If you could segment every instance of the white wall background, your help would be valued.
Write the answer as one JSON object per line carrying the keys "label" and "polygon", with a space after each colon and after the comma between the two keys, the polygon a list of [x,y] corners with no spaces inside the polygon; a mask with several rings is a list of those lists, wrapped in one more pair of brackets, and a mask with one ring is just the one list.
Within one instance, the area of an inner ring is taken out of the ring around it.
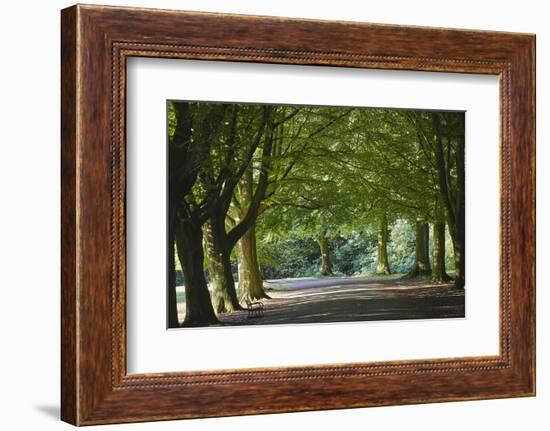
{"label": "white wall background", "polygon": [[[0,16],[2,59],[0,66],[0,293],[1,346],[0,361],[0,399],[1,405],[0,428],[10,430],[25,429],[58,430],[71,428],[58,421],[59,399],[59,125],[59,9],[72,4],[66,1],[46,1],[4,2]],[[158,0],[105,1],[100,3],[150,7],[389,23],[528,32],[537,33],[537,57],[538,222],[538,320],[538,396],[533,398],[286,414],[100,427],[95,429],[192,430],[264,430],[312,428],[323,430],[338,428],[357,429],[458,430],[486,427],[503,431],[520,429],[541,430],[548,428],[550,397],[549,296],[545,291],[550,275],[546,262],[550,259],[550,231],[544,221],[550,218],[550,194],[545,190],[550,183],[550,171],[542,168],[550,163],[550,151],[544,144],[548,139],[550,127],[544,120],[550,117],[549,66],[550,38],[549,13],[543,0],[495,1],[463,0],[459,2],[389,0],[374,2],[351,0],[316,2],[293,0]]]}

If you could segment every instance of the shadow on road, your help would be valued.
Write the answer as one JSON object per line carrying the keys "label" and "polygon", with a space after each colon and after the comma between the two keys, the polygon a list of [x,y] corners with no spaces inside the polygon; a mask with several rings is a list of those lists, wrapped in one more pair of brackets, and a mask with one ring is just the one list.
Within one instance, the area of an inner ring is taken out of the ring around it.
{"label": "shadow on road", "polygon": [[[289,279],[268,283],[266,287],[271,286],[269,293],[272,299],[264,300],[265,313],[263,318],[248,319],[246,311],[220,315],[220,321],[227,325],[252,325],[343,322],[383,320],[454,318],[465,318],[465,310],[464,289],[456,289],[452,284],[435,285],[425,281],[416,281],[395,279],[389,280],[350,278],[321,278],[317,279]],[[284,287],[279,291],[275,285]]]}

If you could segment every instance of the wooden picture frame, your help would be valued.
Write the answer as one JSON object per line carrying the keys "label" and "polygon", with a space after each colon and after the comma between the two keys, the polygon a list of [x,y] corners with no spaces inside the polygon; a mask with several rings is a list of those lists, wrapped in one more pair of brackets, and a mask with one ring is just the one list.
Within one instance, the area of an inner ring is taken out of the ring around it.
{"label": "wooden picture frame", "polygon": [[[77,5],[62,11],[61,43],[62,171],[62,237],[61,416],[64,421],[80,425],[360,407],[525,396],[535,395],[535,35],[414,27],[110,7]],[[491,74],[500,76],[501,217],[500,282],[500,354],[496,356],[255,369],[130,375],[126,374],[125,279],[125,64],[130,56],[334,66],[363,68]]]}

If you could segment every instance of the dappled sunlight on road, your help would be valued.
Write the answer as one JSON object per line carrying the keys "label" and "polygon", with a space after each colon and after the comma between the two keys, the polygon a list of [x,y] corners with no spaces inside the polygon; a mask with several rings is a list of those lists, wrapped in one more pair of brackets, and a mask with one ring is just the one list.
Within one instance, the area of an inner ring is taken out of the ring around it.
{"label": "dappled sunlight on road", "polygon": [[295,323],[319,323],[376,320],[426,319],[437,318],[464,318],[464,290],[454,288],[451,284],[436,285],[428,282],[394,279],[386,280],[363,278],[321,278],[323,279],[279,280],[280,284],[285,286],[284,290],[267,290],[272,299],[263,300],[265,311],[264,317],[248,319],[246,311],[219,315],[220,321],[230,325],[249,325]]}

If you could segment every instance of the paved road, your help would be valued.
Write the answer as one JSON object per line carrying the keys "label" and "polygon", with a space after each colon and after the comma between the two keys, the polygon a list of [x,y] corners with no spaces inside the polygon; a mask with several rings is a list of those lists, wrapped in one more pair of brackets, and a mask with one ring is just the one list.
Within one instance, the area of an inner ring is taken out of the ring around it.
{"label": "paved road", "polygon": [[384,279],[380,277],[375,278],[371,277],[308,277],[304,278],[295,278],[272,280],[268,280],[264,282],[266,288],[271,288],[275,290],[295,290],[313,288],[334,286],[357,285],[365,286],[391,283],[397,280],[395,277],[388,277],[388,279]]}
{"label": "paved road", "polygon": [[461,318],[465,316],[464,297],[464,290],[457,290],[451,285],[435,285],[421,281],[371,278],[341,278],[332,277],[312,279],[290,279],[267,282],[266,287],[271,299],[263,300],[265,311],[264,318],[247,318],[247,312],[237,312],[219,316],[223,324],[234,325],[280,324],[291,323],[318,323],[381,320],[452,318]]}

